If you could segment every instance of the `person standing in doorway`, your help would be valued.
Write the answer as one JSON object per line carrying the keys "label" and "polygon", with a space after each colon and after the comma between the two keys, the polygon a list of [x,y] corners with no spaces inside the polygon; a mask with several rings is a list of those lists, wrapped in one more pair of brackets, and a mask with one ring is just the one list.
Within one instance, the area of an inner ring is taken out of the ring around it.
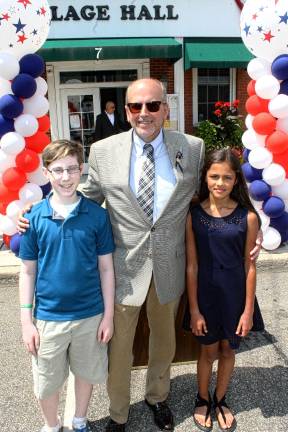
{"label": "person standing in doorway", "polygon": [[98,141],[100,140],[127,130],[127,126],[125,124],[121,119],[119,115],[115,110],[116,109],[114,101],[107,101],[105,105],[105,111],[100,114],[96,117],[95,134],[95,140]]}

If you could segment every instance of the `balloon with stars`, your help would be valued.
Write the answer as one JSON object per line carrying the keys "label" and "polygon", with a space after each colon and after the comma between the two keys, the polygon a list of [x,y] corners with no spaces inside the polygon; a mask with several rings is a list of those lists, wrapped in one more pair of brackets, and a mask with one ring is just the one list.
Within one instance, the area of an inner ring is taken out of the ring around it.
{"label": "balloon with stars", "polygon": [[288,5],[287,0],[254,0],[252,1],[247,1],[242,10],[240,22],[241,34],[244,43],[250,52],[256,56],[260,57],[272,62],[275,57],[288,51]]}
{"label": "balloon with stars", "polygon": [[50,9],[47,0],[0,0],[0,50],[13,53],[18,58],[27,53],[34,53],[41,47],[47,38],[49,32],[51,17]]}

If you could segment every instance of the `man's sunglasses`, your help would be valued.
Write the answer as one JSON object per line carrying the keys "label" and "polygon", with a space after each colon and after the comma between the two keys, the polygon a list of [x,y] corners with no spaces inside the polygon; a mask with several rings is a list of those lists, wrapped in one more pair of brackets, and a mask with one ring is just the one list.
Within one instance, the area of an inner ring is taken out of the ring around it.
{"label": "man's sunglasses", "polygon": [[140,103],[134,102],[136,103],[127,103],[127,105],[129,109],[132,114],[137,114],[141,112],[143,105],[145,105],[148,111],[151,112],[158,112],[162,103],[164,103],[161,101],[151,101],[153,102]]}

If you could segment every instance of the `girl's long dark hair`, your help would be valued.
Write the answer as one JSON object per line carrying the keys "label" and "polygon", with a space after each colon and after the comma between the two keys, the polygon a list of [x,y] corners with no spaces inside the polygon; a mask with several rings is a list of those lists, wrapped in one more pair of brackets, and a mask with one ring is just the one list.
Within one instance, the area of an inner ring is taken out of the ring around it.
{"label": "girl's long dark hair", "polygon": [[250,199],[246,182],[242,172],[241,166],[238,157],[234,155],[232,150],[229,148],[222,148],[224,149],[214,150],[207,155],[205,161],[204,166],[202,171],[199,196],[200,203],[209,197],[209,191],[207,185],[206,178],[207,172],[210,168],[212,164],[217,163],[227,162],[236,175],[236,182],[231,192],[230,197],[239,204],[243,207],[246,208],[256,214],[258,219],[259,227],[261,226],[261,220],[252,203]]}

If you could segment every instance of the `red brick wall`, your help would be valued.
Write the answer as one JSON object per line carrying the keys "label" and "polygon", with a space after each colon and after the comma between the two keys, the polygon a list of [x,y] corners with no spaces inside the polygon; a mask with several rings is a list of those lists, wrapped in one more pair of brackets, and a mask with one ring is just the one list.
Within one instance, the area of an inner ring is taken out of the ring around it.
{"label": "red brick wall", "polygon": [[240,99],[239,110],[239,114],[240,114],[246,117],[247,113],[245,109],[245,104],[248,97],[247,90],[247,85],[250,80],[250,78],[247,73],[246,69],[237,69],[236,82],[236,99]]}
{"label": "red brick wall", "polygon": [[167,83],[167,93],[174,93],[174,62],[168,59],[151,59],[150,62],[150,76],[153,78],[159,79],[161,81],[166,81]]}
{"label": "red brick wall", "polygon": [[185,128],[184,126],[185,133],[192,134],[193,132],[193,102],[192,89],[193,83],[192,74],[192,70],[187,70],[189,71],[184,72],[184,101],[185,123]]}

